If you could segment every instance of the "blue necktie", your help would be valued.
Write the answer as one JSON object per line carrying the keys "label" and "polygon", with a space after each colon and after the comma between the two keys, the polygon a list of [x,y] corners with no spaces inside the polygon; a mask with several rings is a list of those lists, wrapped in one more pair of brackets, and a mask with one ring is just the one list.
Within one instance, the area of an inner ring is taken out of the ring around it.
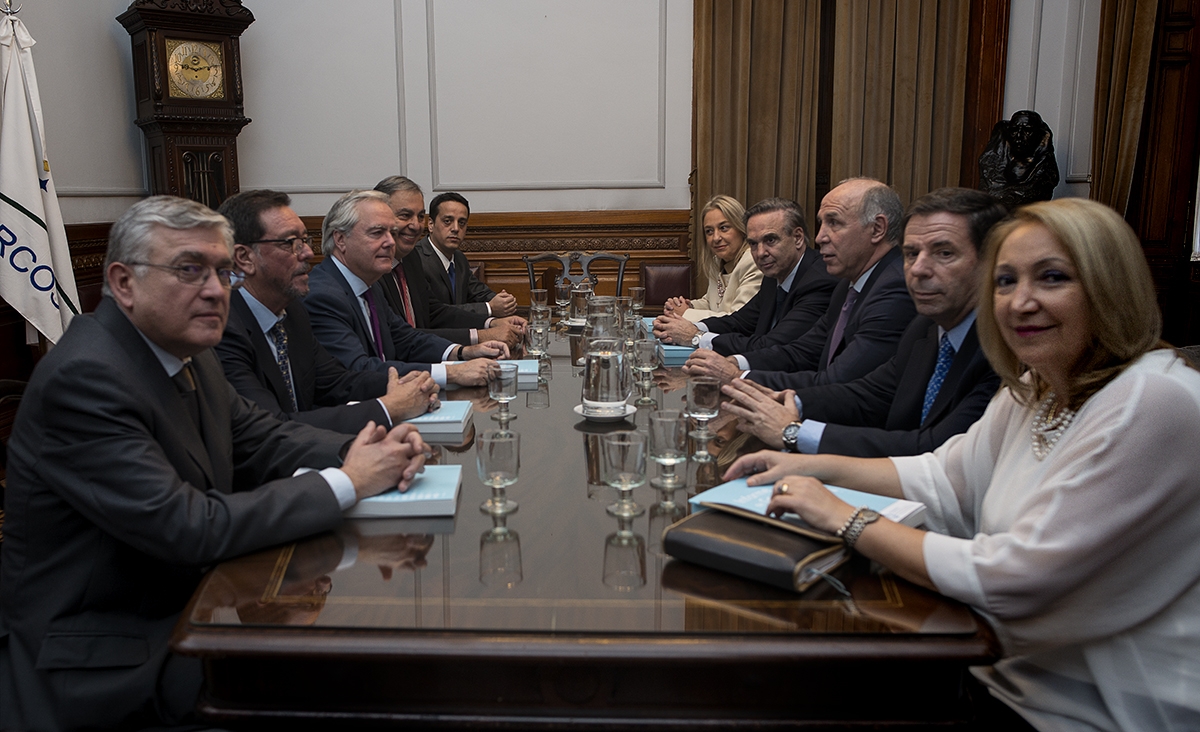
{"label": "blue necktie", "polygon": [[450,287],[450,292],[452,297],[452,301],[456,299],[456,273],[454,261],[452,259],[447,271],[449,277]]}
{"label": "blue necktie", "polygon": [[952,363],[955,354],[955,350],[947,334],[943,334],[934,371],[928,383],[922,410],[921,423],[924,423],[947,375]]}

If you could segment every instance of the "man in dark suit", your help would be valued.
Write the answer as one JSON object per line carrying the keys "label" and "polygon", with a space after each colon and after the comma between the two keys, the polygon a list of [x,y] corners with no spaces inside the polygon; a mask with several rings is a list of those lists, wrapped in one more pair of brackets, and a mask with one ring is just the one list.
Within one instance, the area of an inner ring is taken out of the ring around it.
{"label": "man in dark suit", "polygon": [[844,383],[865,375],[895,354],[900,337],[916,314],[904,284],[902,260],[895,244],[899,236],[903,208],[896,193],[882,182],[858,177],[842,182],[824,197],[818,215],[821,227],[815,240],[830,274],[841,279],[823,316],[806,334],[791,342],[771,346],[726,360],[706,351],[693,354],[683,370],[690,375],[713,375],[726,383],[742,376],[775,388],[795,388],[832,383]]}
{"label": "man in dark suit", "polygon": [[441,387],[451,383],[467,386],[484,384],[490,359],[510,356],[506,344],[492,340],[468,347],[413,328],[387,308],[379,279],[391,272],[395,245],[396,218],[385,195],[378,191],[353,191],[340,197],[323,220],[322,232],[324,260],[310,273],[310,290],[304,301],[314,332],[323,346],[349,370],[384,372],[393,366],[402,374],[414,370],[427,370]]}
{"label": "man in dark suit", "polygon": [[1006,215],[1002,204],[986,192],[946,187],[915,200],[905,216],[902,249],[907,287],[920,313],[905,332],[894,357],[865,376],[852,382],[776,392],[742,379],[724,388],[732,400],[723,407],[739,417],[739,427],[774,447],[809,453],[832,453],[864,457],[919,454],[935,449],[951,436],[964,432],[980,417],[1000,384],[982,351],[974,326],[984,238],[991,227]]}
{"label": "man in dark suit", "polygon": [[792,341],[806,333],[825,312],[837,280],[829,275],[818,253],[808,247],[807,227],[803,211],[797,202],[781,198],[770,198],[756,204],[744,213],[751,255],[764,276],[759,292],[743,307],[730,315],[708,318],[695,324],[678,315],[666,313],[655,320],[654,334],[665,342],[709,349],[723,356],[730,356]]}
{"label": "man in dark suit", "polygon": [[512,316],[516,310],[516,298],[503,290],[497,294],[471,274],[468,261],[459,248],[466,234],[470,212],[467,200],[458,193],[448,192],[436,196],[429,204],[430,236],[418,242],[416,246],[429,289],[431,301],[436,301],[471,312],[499,317]]}
{"label": "man in dark suit", "polygon": [[[137,203],[112,226],[105,268],[104,296],[94,314],[76,316],[60,342],[38,363],[23,398],[9,446],[6,533],[0,570],[0,728],[11,730],[132,729],[188,722],[203,679],[199,660],[171,655],[167,639],[207,566],[253,550],[331,529],[358,499],[411,481],[422,464],[425,445],[411,426],[365,428],[347,447],[348,437],[294,422],[279,422],[234,392],[211,349],[221,338],[227,314],[232,260],[230,228],[222,216],[195,202],[160,195]],[[300,466],[322,469],[290,478]]]}
{"label": "man in dark suit", "polygon": [[375,189],[386,194],[398,220],[399,229],[396,236],[395,263],[390,274],[381,278],[385,297],[392,310],[412,326],[441,336],[457,343],[469,345],[488,340],[502,340],[512,349],[522,343],[527,323],[524,319],[514,315],[498,318],[446,304],[431,297],[422,262],[422,257],[415,249],[417,242],[424,234],[425,209],[423,192],[416,183],[404,176],[389,176],[378,183]]}
{"label": "man in dark suit", "polygon": [[437,403],[437,386],[427,372],[413,371],[400,378],[392,368],[389,373],[346,370],[317,342],[300,297],[308,293],[308,261],[314,256],[303,220],[291,209],[288,194],[268,190],[245,191],[226,200],[218,211],[230,221],[234,232],[234,262],[242,277],[241,287],[230,296],[230,315],[222,339],[215,349],[230,383],[242,395],[280,419],[292,419],[339,432],[357,433],[369,420],[387,426],[418,416]]}

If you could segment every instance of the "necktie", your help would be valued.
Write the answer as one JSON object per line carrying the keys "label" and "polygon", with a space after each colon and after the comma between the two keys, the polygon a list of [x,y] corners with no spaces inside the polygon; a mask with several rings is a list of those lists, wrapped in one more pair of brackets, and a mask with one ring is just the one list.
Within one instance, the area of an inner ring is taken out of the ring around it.
{"label": "necktie", "polygon": [[848,292],[844,303],[842,307],[829,344],[828,356],[826,364],[826,369],[832,361],[837,350],[841,343],[849,317],[857,298],[858,292],[852,286]]}
{"label": "necktie", "polygon": [[299,411],[292,378],[290,371],[290,362],[288,354],[288,343],[287,334],[283,327],[282,322],[278,322],[267,331],[274,343],[277,363],[282,374],[287,390],[292,412]]}
{"label": "necktie", "polygon": [[450,284],[450,292],[453,300],[456,300],[456,273],[454,261],[452,259],[447,271]]}
{"label": "necktie", "polygon": [[380,359],[384,359],[381,334],[380,322],[371,289],[367,289],[362,295],[367,305],[370,318],[370,323],[376,354]]}
{"label": "necktie", "polygon": [[401,296],[405,320],[410,326],[415,328],[416,326],[412,303],[405,273],[402,265],[397,265],[393,270],[393,275],[396,279]]}
{"label": "necktie", "polygon": [[929,413],[950,368],[955,354],[955,350],[947,334],[943,334],[934,371],[929,381],[925,394],[921,418],[922,425]]}
{"label": "necktie", "polygon": [[773,329],[783,315],[782,310],[789,291],[777,286],[775,293],[775,306],[774,313],[772,317],[772,327]]}
{"label": "necktie", "polygon": [[198,395],[194,375],[190,361],[184,363],[183,368],[173,376],[172,380],[180,394],[182,400],[191,420],[198,430],[200,429],[200,422],[198,406]]}

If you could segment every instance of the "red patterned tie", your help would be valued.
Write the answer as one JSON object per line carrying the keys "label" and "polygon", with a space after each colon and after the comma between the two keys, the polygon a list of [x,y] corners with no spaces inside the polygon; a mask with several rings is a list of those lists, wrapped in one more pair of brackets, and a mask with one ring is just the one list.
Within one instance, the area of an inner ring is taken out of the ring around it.
{"label": "red patterned tie", "polygon": [[413,308],[405,273],[402,265],[397,265],[393,270],[393,275],[397,282],[402,298],[405,320],[412,327],[416,328],[415,318],[413,312]]}

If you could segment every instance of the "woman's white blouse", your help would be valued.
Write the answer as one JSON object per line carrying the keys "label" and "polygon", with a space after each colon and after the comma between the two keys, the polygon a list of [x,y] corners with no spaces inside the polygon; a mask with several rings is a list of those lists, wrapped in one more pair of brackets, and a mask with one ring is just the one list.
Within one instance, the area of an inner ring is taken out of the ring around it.
{"label": "woman's white blouse", "polygon": [[763,274],[754,263],[747,246],[730,273],[720,276],[725,285],[724,297],[719,296],[720,290],[716,280],[709,280],[706,296],[691,301],[691,306],[682,316],[691,322],[698,322],[706,318],[727,315],[739,309],[751,300],[760,290]]}
{"label": "woman's white blouse", "polygon": [[976,607],[994,623],[1007,657],[979,675],[1000,696],[1018,705],[1022,713],[1041,729],[1200,729],[1200,375],[1168,349],[1146,354],[1085,403],[1056,446],[1042,462],[1033,456],[1030,430],[1034,411],[1017,403],[1008,389],[1002,389],[973,428],[926,455],[893,458],[906,497],[926,503],[929,529],[922,546],[929,575],[940,592]]}

